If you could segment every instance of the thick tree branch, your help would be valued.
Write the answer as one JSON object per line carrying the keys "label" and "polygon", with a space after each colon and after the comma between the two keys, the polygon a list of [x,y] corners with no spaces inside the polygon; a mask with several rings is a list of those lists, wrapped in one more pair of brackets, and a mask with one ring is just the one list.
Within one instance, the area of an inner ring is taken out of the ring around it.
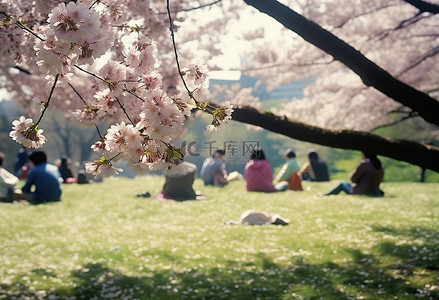
{"label": "thick tree branch", "polygon": [[289,29],[295,32],[307,41],[329,54],[344,64],[358,75],[367,86],[372,86],[394,100],[418,112],[423,119],[435,125],[439,125],[439,119],[437,115],[439,111],[439,102],[435,99],[424,93],[400,81],[368,59],[358,51],[349,45],[321,27],[305,18],[288,7],[274,0],[244,0],[247,4],[272,17]]}
{"label": "thick tree branch", "polygon": [[426,2],[427,1],[417,0],[402,0],[405,2],[410,4],[415,7],[421,12],[430,12],[428,13],[438,14],[439,12],[439,5],[434,4]]}
{"label": "thick tree branch", "polygon": [[330,130],[290,120],[285,117],[277,116],[271,113],[265,112],[253,108],[246,107],[242,108],[235,108],[231,118],[233,120],[262,127],[266,129],[295,139],[336,148],[357,150],[376,154],[407,162],[428,169],[439,172],[439,148],[431,145],[427,145],[411,141],[394,139],[380,136],[365,132],[346,130]]}

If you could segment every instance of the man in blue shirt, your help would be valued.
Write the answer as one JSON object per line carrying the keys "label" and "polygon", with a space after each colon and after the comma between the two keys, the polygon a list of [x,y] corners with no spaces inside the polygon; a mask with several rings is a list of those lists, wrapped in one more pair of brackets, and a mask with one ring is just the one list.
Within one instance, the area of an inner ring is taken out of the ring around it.
{"label": "man in blue shirt", "polygon": [[[47,202],[51,202],[60,201],[62,192],[60,186],[61,177],[58,168],[54,165],[46,163],[47,157],[43,151],[34,151],[28,156],[29,164],[31,168],[27,175],[25,184],[22,188],[22,198],[34,204],[39,204]],[[33,185],[35,188],[33,192],[30,190]]]}

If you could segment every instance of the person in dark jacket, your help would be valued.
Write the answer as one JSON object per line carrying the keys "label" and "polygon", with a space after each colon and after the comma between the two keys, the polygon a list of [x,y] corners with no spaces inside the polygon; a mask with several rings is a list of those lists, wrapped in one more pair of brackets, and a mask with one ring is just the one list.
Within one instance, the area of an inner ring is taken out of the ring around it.
{"label": "person in dark jacket", "polygon": [[71,169],[70,160],[66,157],[64,156],[60,158],[59,165],[58,167],[62,178],[63,179],[63,183],[76,183],[77,181],[77,179],[75,178]]}
{"label": "person in dark jacket", "polygon": [[19,150],[14,162],[14,170],[15,176],[16,176],[21,179],[24,179],[26,176],[29,168],[28,163],[28,150],[25,146],[21,146]]}
{"label": "person in dark jacket", "polygon": [[344,182],[341,183],[336,187],[325,195],[334,195],[339,193],[343,191],[348,194],[363,194],[373,196],[383,196],[384,192],[380,188],[379,186],[383,179],[384,175],[384,171],[381,163],[375,154],[362,153],[362,159],[354,171],[350,174],[350,178],[352,182],[352,184]]}
{"label": "person in dark jacket", "polygon": [[328,169],[326,162],[320,159],[316,151],[310,151],[308,154],[309,161],[304,163],[298,174],[302,176],[302,180],[306,180],[319,182],[330,181]]}

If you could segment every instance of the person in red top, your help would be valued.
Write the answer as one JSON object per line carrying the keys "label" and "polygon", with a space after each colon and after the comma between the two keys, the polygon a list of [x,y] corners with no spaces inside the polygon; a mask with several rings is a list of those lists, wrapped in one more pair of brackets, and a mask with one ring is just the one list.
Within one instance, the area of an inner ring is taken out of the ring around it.
{"label": "person in red top", "polygon": [[267,160],[265,159],[265,155],[262,149],[256,149],[252,151],[249,161],[246,163],[244,171],[244,179],[245,177],[247,191],[268,192],[272,192],[276,191],[274,186],[272,182],[273,178],[271,167]]}
{"label": "person in red top", "polygon": [[350,174],[351,184],[344,182],[341,183],[336,187],[325,195],[334,195],[340,193],[342,190],[348,194],[364,194],[372,196],[383,196],[384,192],[379,188],[379,186],[383,179],[384,175],[384,171],[381,163],[377,156],[372,154],[362,153],[362,159],[354,171]]}

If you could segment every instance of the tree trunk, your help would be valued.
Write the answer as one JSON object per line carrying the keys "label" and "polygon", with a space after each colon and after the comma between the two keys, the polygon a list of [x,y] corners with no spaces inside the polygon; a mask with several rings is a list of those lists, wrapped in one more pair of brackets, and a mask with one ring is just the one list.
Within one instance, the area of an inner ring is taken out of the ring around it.
{"label": "tree trunk", "polygon": [[274,0],[244,0],[247,4],[272,17],[289,29],[295,32],[304,39],[332,56],[337,60],[344,64],[358,75],[367,86],[372,86],[394,100],[406,106],[419,113],[419,116],[431,124],[439,125],[439,102],[435,99],[420,91],[398,80],[384,70],[368,59],[358,51],[349,45],[321,27],[305,18],[288,7]]}
{"label": "tree trunk", "polygon": [[253,108],[245,107],[243,108],[235,108],[232,116],[232,120],[238,121],[262,127],[266,129],[295,139],[326,146],[345,149],[357,150],[384,156],[403,161],[428,169],[439,172],[439,148],[434,146],[405,140],[401,140],[384,137],[365,132],[346,130],[330,130],[290,120],[285,117],[277,116],[271,113],[265,112]]}

